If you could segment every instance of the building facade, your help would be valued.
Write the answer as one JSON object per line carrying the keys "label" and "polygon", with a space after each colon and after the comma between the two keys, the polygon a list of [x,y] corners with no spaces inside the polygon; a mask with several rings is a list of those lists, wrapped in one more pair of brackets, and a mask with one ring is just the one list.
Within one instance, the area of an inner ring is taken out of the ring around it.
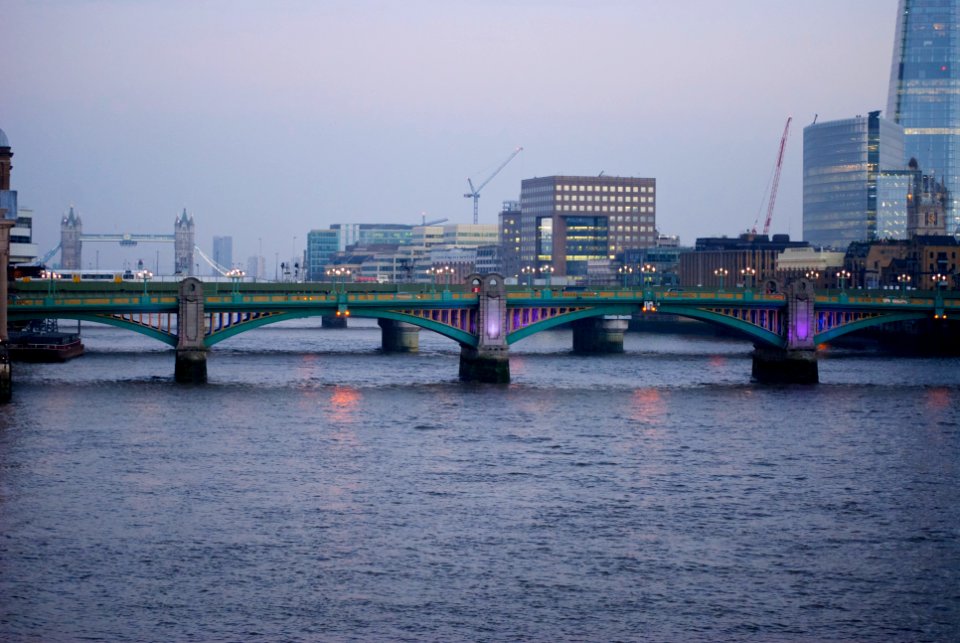
{"label": "building facade", "polygon": [[843,249],[851,242],[877,239],[878,235],[877,215],[878,179],[882,170],[900,170],[905,168],[903,130],[899,125],[881,117],[878,110],[866,116],[813,124],[803,129],[803,238],[814,245]]}
{"label": "building facade", "polygon": [[680,287],[696,287],[715,288],[745,286],[753,287],[769,279],[778,279],[777,264],[778,258],[786,249],[810,247],[806,241],[791,241],[788,235],[776,234],[771,238],[766,235],[755,235],[747,233],[737,238],[697,238],[694,250],[681,252],[678,273]]}
{"label": "building facade", "polygon": [[498,243],[500,250],[500,269],[505,277],[517,277],[520,273],[521,227],[521,213],[519,201],[504,201],[499,217]]}
{"label": "building facade", "polygon": [[591,262],[610,261],[627,249],[654,246],[656,241],[656,180],[652,178],[601,176],[592,177],[580,176],[554,176],[524,180],[521,187],[520,254],[521,271],[524,267],[538,269],[549,265],[557,277],[587,278]]}
{"label": "building facade", "polygon": [[917,159],[922,170],[942,182],[947,190],[946,223],[949,234],[960,234],[960,0],[900,0],[888,98],[887,117],[904,127],[906,156]]}
{"label": "building facade", "polygon": [[[229,270],[233,268],[232,243],[232,236],[213,236],[213,262],[224,269]],[[219,274],[214,268],[213,274]]]}

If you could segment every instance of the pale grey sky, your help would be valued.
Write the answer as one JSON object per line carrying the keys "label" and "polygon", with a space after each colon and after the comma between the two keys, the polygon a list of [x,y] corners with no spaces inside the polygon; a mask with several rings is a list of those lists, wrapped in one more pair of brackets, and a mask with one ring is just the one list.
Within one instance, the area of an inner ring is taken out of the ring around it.
{"label": "pale grey sky", "polygon": [[[78,207],[86,232],[171,233],[175,215],[184,207],[196,217],[199,245],[209,253],[214,235],[233,235],[235,259],[243,260],[261,245],[268,262],[303,247],[308,230],[339,222],[417,222],[424,216],[468,224],[473,216],[465,179],[482,180],[520,144],[526,149],[481,193],[481,223],[495,223],[501,201],[518,197],[521,179],[562,173],[649,176],[658,179],[658,228],[691,244],[696,236],[737,234],[764,217],[760,210],[787,115],[794,117],[772,231],[801,236],[802,128],[812,121],[849,117],[885,107],[897,0],[683,0],[303,1],[69,0],[0,0],[4,63],[0,69],[0,126],[8,135],[15,153],[13,179],[22,204],[36,210],[36,240],[44,251],[59,243],[59,219],[71,203]],[[156,246],[101,250],[102,261],[152,261]]]}

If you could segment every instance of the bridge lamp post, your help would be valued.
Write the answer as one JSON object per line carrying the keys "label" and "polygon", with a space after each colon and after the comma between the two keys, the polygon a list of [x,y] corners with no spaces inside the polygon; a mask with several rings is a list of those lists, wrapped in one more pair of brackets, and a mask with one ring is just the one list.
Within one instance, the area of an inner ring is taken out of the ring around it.
{"label": "bridge lamp post", "polygon": [[227,271],[226,275],[232,280],[233,284],[233,295],[239,295],[238,288],[239,282],[245,277],[245,273],[242,269],[235,268]]}
{"label": "bridge lamp post", "polygon": [[436,293],[437,275],[437,269],[431,266],[426,270],[426,274],[427,274],[430,280],[431,293]]}
{"label": "bridge lamp post", "polygon": [[533,274],[535,273],[535,268],[532,266],[525,266],[521,269],[521,273],[525,276],[527,283],[527,287],[532,285]]}
{"label": "bridge lamp post", "polygon": [[820,276],[820,272],[812,270],[805,273],[805,278],[810,281],[816,283]]}
{"label": "bridge lamp post", "polygon": [[41,277],[48,280],[48,296],[52,296],[55,292],[55,286],[56,280],[60,279],[61,275],[53,271],[45,270],[41,273]]}
{"label": "bridge lamp post", "polygon": [[633,272],[632,267],[627,266],[623,266],[618,269],[618,271],[622,276],[622,285],[625,290],[628,284],[628,280]]}
{"label": "bridge lamp post", "polygon": [[553,266],[543,266],[539,269],[541,273],[545,276],[546,283],[546,287],[549,289],[551,286],[551,277],[554,270]]}
{"label": "bridge lamp post", "polygon": [[941,273],[936,273],[932,278],[936,291],[939,293],[941,289],[948,285],[948,280],[947,276]]}
{"label": "bridge lamp post", "polygon": [[725,268],[719,268],[715,269],[713,274],[719,278],[720,285],[719,289],[720,293],[724,291],[724,283],[725,277],[729,274],[729,270]]}
{"label": "bridge lamp post", "polygon": [[839,280],[840,288],[841,292],[844,292],[846,279],[850,278],[852,275],[849,271],[845,270],[841,270],[836,273],[837,280]]}
{"label": "bridge lamp post", "polygon": [[643,265],[641,269],[641,273],[643,277],[644,287],[649,288],[657,269],[654,265],[648,263]]}
{"label": "bridge lamp post", "polygon": [[751,267],[747,267],[740,270],[744,282],[744,286],[748,291],[752,287],[754,279],[757,273],[756,269]]}
{"label": "bridge lamp post", "polygon": [[453,267],[448,265],[443,267],[443,271],[446,276],[446,283],[449,289],[452,284],[453,277],[456,271]]}
{"label": "bridge lamp post", "polygon": [[905,273],[898,275],[897,280],[901,286],[901,294],[904,299],[906,296],[906,290],[907,286],[911,280],[911,276]]}
{"label": "bridge lamp post", "polygon": [[152,272],[148,270],[140,270],[139,275],[143,282],[143,295],[146,296],[147,294],[147,284],[148,280],[154,276]]}

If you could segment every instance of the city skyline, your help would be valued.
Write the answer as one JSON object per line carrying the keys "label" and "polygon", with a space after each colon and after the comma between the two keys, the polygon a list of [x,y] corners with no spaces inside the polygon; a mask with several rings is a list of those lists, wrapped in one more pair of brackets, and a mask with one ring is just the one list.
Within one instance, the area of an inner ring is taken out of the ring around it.
{"label": "city skyline", "polygon": [[861,114],[885,106],[896,19],[897,0],[793,3],[770,7],[744,2],[714,3],[689,1],[665,7],[650,3],[409,3],[401,9],[384,2],[314,4],[294,2],[268,8],[252,3],[140,3],[135,7],[106,3],[12,3],[0,31],[17,55],[0,118],[15,153],[13,180],[23,206],[34,208],[36,237],[42,253],[59,242],[59,217],[74,203],[90,232],[167,232],[183,207],[196,219],[198,245],[210,249],[214,235],[233,235],[235,256],[287,254],[304,249],[308,230],[343,222],[418,223],[422,216],[469,224],[473,215],[466,177],[482,182],[519,144],[525,150],[481,192],[480,223],[495,223],[502,201],[518,199],[522,179],[559,174],[599,174],[656,178],[659,187],[658,226],[690,245],[696,236],[737,235],[759,220],[785,119],[794,116],[772,232],[802,236],[801,127],[812,121]]}

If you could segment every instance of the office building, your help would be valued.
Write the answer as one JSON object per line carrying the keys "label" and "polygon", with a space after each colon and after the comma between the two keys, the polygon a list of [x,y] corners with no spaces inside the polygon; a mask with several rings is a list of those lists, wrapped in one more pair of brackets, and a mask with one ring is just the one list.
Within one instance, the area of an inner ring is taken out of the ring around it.
{"label": "office building", "polygon": [[812,124],[803,129],[803,237],[813,245],[844,249],[850,242],[872,240],[878,237],[877,214],[878,179],[882,170],[904,170],[903,127],[881,117],[878,110],[866,116]]}
{"label": "office building", "polygon": [[653,246],[656,241],[656,181],[652,178],[602,176],[554,176],[524,180],[521,187],[520,254],[521,267],[541,268],[550,265],[556,277],[571,276],[586,280],[591,263],[609,262],[626,249]]}
{"label": "office building", "polygon": [[960,124],[960,6],[960,0],[900,0],[886,116],[903,127],[906,158],[916,158],[922,171],[937,178],[947,190],[946,212],[948,233],[956,235],[960,230]]}
{"label": "office building", "polygon": [[[216,265],[224,269],[229,270],[233,268],[232,247],[232,236],[213,236],[213,260]],[[212,274],[220,274],[215,268]]]}
{"label": "office building", "polygon": [[38,257],[38,245],[32,241],[33,210],[20,207],[14,227],[10,230],[10,255],[9,260],[11,264],[34,262]]}

